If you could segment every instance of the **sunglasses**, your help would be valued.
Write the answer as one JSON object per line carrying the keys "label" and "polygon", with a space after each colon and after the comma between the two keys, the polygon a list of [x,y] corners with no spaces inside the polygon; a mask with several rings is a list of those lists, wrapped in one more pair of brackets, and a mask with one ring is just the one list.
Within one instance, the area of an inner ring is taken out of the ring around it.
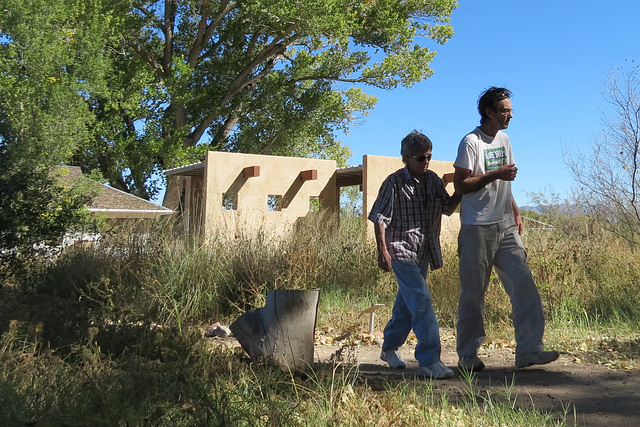
{"label": "sunglasses", "polygon": [[431,160],[431,155],[425,156],[427,155],[421,155],[417,156],[413,155],[411,156],[416,159],[419,163],[425,162],[425,160]]}

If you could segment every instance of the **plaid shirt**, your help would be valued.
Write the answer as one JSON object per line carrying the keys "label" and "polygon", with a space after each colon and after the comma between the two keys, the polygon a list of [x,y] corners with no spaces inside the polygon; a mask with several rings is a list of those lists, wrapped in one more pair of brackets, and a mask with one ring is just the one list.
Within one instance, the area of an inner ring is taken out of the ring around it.
{"label": "plaid shirt", "polygon": [[422,266],[428,261],[432,270],[442,267],[443,263],[439,238],[440,234],[442,212],[448,207],[450,196],[446,191],[442,181],[433,171],[427,170],[424,184],[410,175],[408,168],[405,167],[388,176],[383,183],[369,215],[368,219],[385,227],[385,235],[387,247],[391,258]]}

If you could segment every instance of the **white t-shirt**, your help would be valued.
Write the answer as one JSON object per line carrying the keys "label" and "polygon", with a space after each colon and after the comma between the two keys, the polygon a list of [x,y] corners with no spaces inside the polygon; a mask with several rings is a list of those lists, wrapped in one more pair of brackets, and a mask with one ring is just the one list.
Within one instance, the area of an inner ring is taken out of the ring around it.
{"label": "white t-shirt", "polygon": [[[465,136],[459,145],[457,158],[454,163],[455,166],[471,170],[471,176],[477,176],[496,169],[506,164],[514,163],[509,137],[504,132],[498,131],[495,138],[483,133],[478,127]],[[460,205],[462,225],[485,225],[494,224],[506,220],[513,215],[511,187],[511,182],[497,179],[477,191],[463,195]]]}

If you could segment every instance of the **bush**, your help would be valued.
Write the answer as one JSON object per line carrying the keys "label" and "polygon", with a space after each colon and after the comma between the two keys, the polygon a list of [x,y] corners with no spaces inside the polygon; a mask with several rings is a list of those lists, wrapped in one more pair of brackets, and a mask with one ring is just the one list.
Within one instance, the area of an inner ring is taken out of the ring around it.
{"label": "bush", "polygon": [[38,260],[51,251],[51,246],[55,247],[59,245],[64,234],[73,230],[93,229],[94,222],[86,209],[93,196],[88,186],[64,187],[52,169],[28,161],[18,160],[8,152],[1,150],[0,155],[0,234],[0,278],[6,278],[23,271],[29,264]]}

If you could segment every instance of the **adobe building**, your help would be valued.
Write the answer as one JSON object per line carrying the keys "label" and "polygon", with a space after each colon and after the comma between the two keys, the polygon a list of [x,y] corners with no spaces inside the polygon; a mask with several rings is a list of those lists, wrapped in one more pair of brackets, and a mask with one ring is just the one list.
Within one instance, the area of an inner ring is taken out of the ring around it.
{"label": "adobe building", "polygon": [[[338,215],[340,204],[340,188],[348,186],[358,186],[363,193],[363,214],[365,219],[373,204],[383,180],[391,173],[405,166],[400,157],[364,155],[362,165],[348,168],[336,168],[336,161],[302,158],[208,151],[204,161],[172,169],[166,171],[168,184],[163,205],[181,215],[184,233],[221,237],[254,236],[261,232],[265,237],[275,237],[285,235],[299,219],[318,209],[325,209]],[[444,178],[448,191],[452,193],[453,162],[432,160],[429,168]],[[457,234],[459,227],[459,217],[456,213],[449,217],[443,217],[443,240],[451,233]],[[366,236],[373,236],[372,222],[364,220]]]}

